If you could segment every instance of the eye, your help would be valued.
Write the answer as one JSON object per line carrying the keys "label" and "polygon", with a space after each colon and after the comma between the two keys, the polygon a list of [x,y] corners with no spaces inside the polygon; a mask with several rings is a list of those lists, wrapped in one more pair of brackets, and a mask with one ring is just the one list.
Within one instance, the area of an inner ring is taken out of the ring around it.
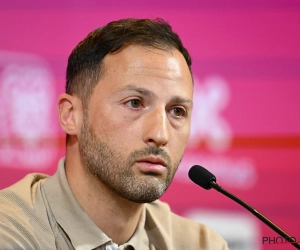
{"label": "eye", "polygon": [[142,103],[141,100],[137,99],[132,99],[134,100],[131,100],[127,102],[126,101],[126,105],[132,108],[136,109],[140,107]]}
{"label": "eye", "polygon": [[186,110],[184,108],[178,107],[176,107],[172,109],[171,112],[171,113],[177,117],[182,117],[186,116]]}

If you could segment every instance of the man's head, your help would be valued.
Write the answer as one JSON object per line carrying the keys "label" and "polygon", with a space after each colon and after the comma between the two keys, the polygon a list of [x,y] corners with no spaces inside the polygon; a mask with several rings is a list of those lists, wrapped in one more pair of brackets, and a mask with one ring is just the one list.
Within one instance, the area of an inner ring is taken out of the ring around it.
{"label": "man's head", "polygon": [[93,32],[75,48],[69,59],[67,74],[67,94],[61,96],[59,102],[59,109],[61,124],[66,133],[73,138],[69,146],[73,151],[73,155],[68,154],[67,146],[67,157],[75,157],[74,152],[78,155],[82,166],[88,174],[99,181],[116,194],[128,200],[141,203],[150,202],[160,197],[169,185],[176,171],[182,157],[189,136],[192,106],[193,82],[190,69],[191,61],[178,36],[172,32],[170,26],[162,21],[138,20],[128,19],[111,23],[104,27]]}
{"label": "man's head", "polygon": [[85,39],[78,44],[69,56],[66,79],[66,93],[79,96],[85,108],[87,104],[95,86],[99,81],[101,76],[105,73],[105,68],[102,63],[105,56],[109,54],[113,54],[132,44],[155,48],[167,51],[170,51],[174,49],[178,50],[184,57],[189,68],[191,71],[191,59],[188,51],[184,48],[180,39],[177,34],[173,32],[169,24],[161,19],[152,20],[146,19],[122,19],[124,20],[114,21],[109,23],[105,26],[92,31]]}

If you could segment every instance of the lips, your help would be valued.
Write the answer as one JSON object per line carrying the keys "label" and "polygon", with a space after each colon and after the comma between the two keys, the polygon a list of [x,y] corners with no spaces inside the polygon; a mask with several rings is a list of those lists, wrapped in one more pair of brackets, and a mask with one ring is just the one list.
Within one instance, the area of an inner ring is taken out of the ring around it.
{"label": "lips", "polygon": [[162,159],[158,157],[145,157],[147,158],[140,159],[136,162],[147,162],[151,164],[158,164],[164,166],[166,166],[167,165],[165,161]]}
{"label": "lips", "polygon": [[137,163],[139,167],[142,172],[150,172],[160,174],[164,172],[166,168],[167,165],[165,161],[159,157],[150,156],[138,160]]}

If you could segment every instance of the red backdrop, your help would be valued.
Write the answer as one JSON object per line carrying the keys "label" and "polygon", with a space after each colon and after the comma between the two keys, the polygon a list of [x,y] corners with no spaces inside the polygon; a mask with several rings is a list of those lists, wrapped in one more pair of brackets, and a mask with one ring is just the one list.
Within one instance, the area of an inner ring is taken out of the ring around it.
{"label": "red backdrop", "polygon": [[174,1],[123,1],[115,0],[104,3],[97,1],[54,1],[1,1],[0,6],[0,108],[0,189],[10,185],[30,172],[41,172],[52,174],[56,171],[58,159],[64,155],[64,135],[59,127],[55,108],[57,96],[64,91],[65,73],[67,58],[74,46],[92,30],[112,20],[128,17],[149,18],[161,17],[167,20],[181,37],[193,58],[193,71],[195,79],[195,103],[191,138],[183,160],[174,181],[162,199],[168,202],[175,212],[210,225],[222,234],[229,242],[232,249],[284,249],[293,247],[285,244],[269,244],[277,235],[236,204],[215,191],[205,191],[189,181],[187,177],[188,169],[195,164],[203,165],[215,174],[220,184],[248,202],[300,241],[300,202],[298,197],[300,164],[300,2],[279,0],[267,1],[252,0],[246,1],[198,0]]}

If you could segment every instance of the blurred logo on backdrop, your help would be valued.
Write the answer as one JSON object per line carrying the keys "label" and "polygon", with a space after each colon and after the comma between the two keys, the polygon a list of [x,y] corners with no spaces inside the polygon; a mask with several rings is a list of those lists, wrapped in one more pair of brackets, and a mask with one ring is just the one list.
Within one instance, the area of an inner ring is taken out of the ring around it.
{"label": "blurred logo on backdrop", "polygon": [[248,157],[232,157],[227,154],[231,149],[234,131],[233,133],[230,123],[223,114],[230,102],[231,96],[231,91],[230,86],[225,79],[219,76],[210,76],[200,82],[195,76],[194,81],[194,101],[191,131],[189,143],[180,166],[175,177],[179,182],[189,182],[187,171],[194,165],[201,165],[216,175],[218,182],[226,186],[241,189],[247,189],[251,188],[255,185],[257,177],[257,172],[253,160]]}
{"label": "blurred logo on backdrop", "polygon": [[51,159],[55,159],[57,150],[53,144],[56,132],[55,115],[55,99],[53,74],[46,61],[42,58],[36,55],[4,51],[0,51],[0,103],[1,107],[0,112],[0,166],[4,167],[42,169],[50,163]]}
{"label": "blurred logo on backdrop", "polygon": [[231,128],[229,122],[220,113],[228,106],[230,99],[230,90],[228,85],[224,79],[220,77],[214,76],[212,77],[206,78],[202,84],[195,78],[194,97],[194,107],[192,119],[191,131],[189,143],[189,147],[194,147],[200,144],[200,143],[205,144],[208,149],[215,152],[218,151],[226,151],[230,146],[232,135]]}

